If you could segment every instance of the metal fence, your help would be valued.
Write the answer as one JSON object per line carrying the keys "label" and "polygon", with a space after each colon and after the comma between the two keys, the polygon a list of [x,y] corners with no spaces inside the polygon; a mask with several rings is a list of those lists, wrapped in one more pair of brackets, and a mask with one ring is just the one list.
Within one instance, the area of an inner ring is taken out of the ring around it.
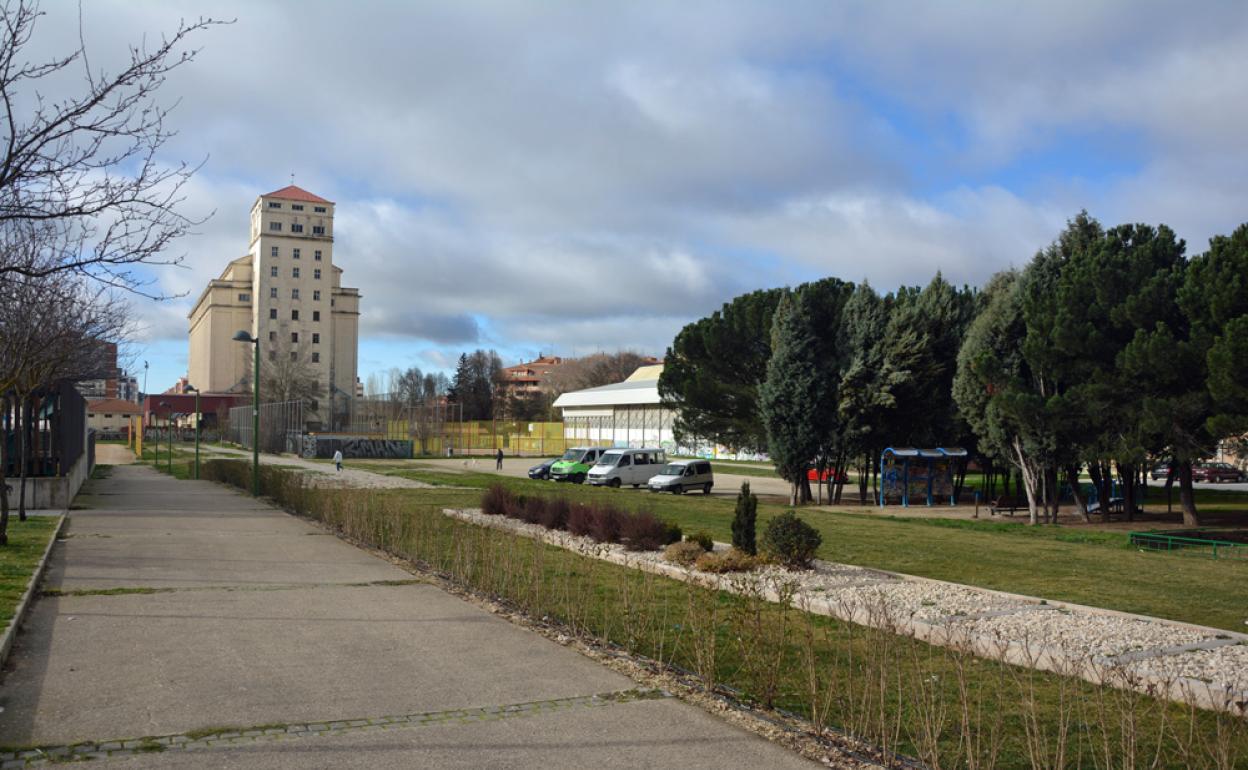
{"label": "metal fence", "polygon": [[[1248,545],[1221,539],[1182,535],[1160,532],[1130,532],[1129,537],[1130,543],[1142,549],[1203,556],[1219,559],[1231,559],[1248,560]],[[1197,535],[1199,531],[1187,531],[1193,535]]]}
{"label": "metal fence", "polygon": [[[305,405],[303,401],[261,403],[259,411],[260,450],[271,453],[300,452],[305,428],[304,415]],[[253,448],[254,418],[253,408],[251,405],[229,409],[229,424],[226,433],[230,441],[248,448]]]}

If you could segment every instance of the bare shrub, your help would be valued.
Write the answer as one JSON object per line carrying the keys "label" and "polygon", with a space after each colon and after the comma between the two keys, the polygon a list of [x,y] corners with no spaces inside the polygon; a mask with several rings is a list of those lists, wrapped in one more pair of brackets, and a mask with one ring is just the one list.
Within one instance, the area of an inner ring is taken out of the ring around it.
{"label": "bare shrub", "polygon": [[692,567],[698,558],[707,553],[698,543],[690,540],[670,544],[664,551],[663,555],[666,560],[684,567]]}
{"label": "bare shrub", "polygon": [[700,571],[719,574],[735,572],[743,572],[755,569],[760,563],[757,558],[733,548],[726,551],[716,553],[712,552],[705,553],[696,559],[695,568]]}
{"label": "bare shrub", "polygon": [[495,483],[488,486],[483,495],[481,504],[483,512],[488,515],[506,515],[515,504],[515,496],[507,487],[500,483]]}
{"label": "bare shrub", "polygon": [[563,530],[567,529],[572,506],[566,498],[558,497],[546,501],[546,505],[541,519],[538,523],[549,529],[558,530]]}
{"label": "bare shrub", "polygon": [[621,536],[621,527],[624,513],[612,506],[598,503],[589,504],[590,512],[590,527],[589,536],[597,542],[602,543],[619,543]]}
{"label": "bare shrub", "polygon": [[588,537],[593,529],[594,509],[590,504],[582,503],[571,504],[567,521],[567,530],[574,535]]}
{"label": "bare shrub", "polygon": [[619,536],[626,549],[632,551],[650,551],[657,550],[672,542],[680,538],[679,527],[673,533],[672,526],[649,511],[622,514],[619,518]]}

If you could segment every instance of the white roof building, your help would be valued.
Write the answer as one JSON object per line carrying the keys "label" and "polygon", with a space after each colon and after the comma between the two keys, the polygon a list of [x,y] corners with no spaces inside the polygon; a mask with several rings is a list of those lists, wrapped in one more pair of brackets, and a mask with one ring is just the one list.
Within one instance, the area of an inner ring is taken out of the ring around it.
{"label": "white roof building", "polygon": [[565,438],[589,445],[601,445],[627,447],[661,447],[674,452],[676,444],[672,429],[673,412],[662,405],[658,390],[658,381],[663,365],[641,366],[623,382],[565,393],[556,398],[554,406],[562,410]]}

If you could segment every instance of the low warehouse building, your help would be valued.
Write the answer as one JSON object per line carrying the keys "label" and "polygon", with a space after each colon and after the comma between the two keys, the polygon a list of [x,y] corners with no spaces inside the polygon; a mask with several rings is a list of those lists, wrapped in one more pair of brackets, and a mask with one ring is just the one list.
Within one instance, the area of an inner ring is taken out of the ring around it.
{"label": "low warehouse building", "polygon": [[663,368],[662,364],[640,367],[623,382],[565,393],[556,398],[554,406],[562,411],[566,439],[587,445],[603,445],[625,447],[662,447],[670,453],[677,449],[673,430],[674,412],[662,405],[658,390],[658,380]]}

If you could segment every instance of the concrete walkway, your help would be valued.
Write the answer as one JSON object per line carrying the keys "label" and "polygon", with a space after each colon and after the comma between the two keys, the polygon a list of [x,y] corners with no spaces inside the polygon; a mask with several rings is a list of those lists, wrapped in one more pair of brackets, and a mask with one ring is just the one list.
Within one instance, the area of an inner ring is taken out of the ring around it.
{"label": "concrete walkway", "polygon": [[45,585],[0,687],[0,761],[21,765],[21,747],[44,746],[54,755],[108,757],[109,766],[333,767],[806,767],[806,760],[685,704],[636,689],[636,683],[574,652],[498,618],[294,517],[210,482],[175,481],[142,466],[124,466],[87,485],[73,512],[66,540],[57,545]]}

